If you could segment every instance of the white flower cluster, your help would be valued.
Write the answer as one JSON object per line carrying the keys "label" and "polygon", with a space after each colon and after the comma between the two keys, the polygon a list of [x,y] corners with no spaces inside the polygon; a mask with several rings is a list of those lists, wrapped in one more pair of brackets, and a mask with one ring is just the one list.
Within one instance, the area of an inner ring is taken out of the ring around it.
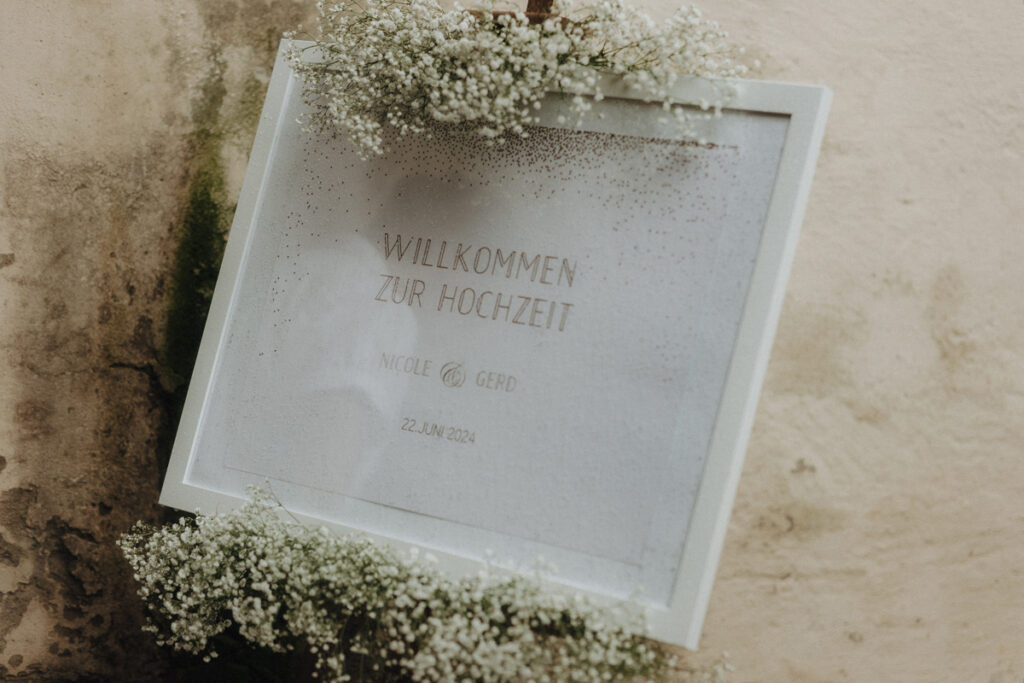
{"label": "white flower cluster", "polygon": [[[527,135],[527,126],[537,123],[537,112],[547,91],[568,95],[577,121],[602,97],[597,76],[602,72],[617,75],[649,101],[658,101],[676,116],[684,134],[692,133],[690,115],[671,99],[672,86],[681,75],[727,78],[742,75],[747,69],[733,58],[739,52],[728,45],[725,32],[688,6],[660,24],[618,0],[604,0],[576,9],[570,0],[556,2],[553,15],[533,24],[522,11],[496,11],[493,4],[471,13],[458,6],[446,11],[434,0],[351,0],[338,4],[319,3],[319,34],[313,55],[295,47],[290,54],[291,65],[304,84],[305,95],[314,112],[310,121],[316,129],[345,129],[364,155],[383,153],[386,132],[422,134],[435,124],[457,124],[493,141],[508,134]],[[703,109],[719,108],[723,102],[701,104]]]}
{"label": "white flower cluster", "polygon": [[596,608],[584,600],[543,591],[535,581],[518,577],[496,577],[486,573],[458,581],[446,578],[429,564],[415,558],[401,559],[393,552],[360,538],[343,537],[282,520],[271,496],[256,490],[252,501],[233,513],[185,519],[160,529],[139,525],[121,538],[120,547],[130,562],[150,613],[147,629],[158,635],[158,643],[213,658],[212,639],[233,626],[251,644],[280,653],[305,648],[317,657],[316,676],[333,681],[347,681],[355,660],[372,672],[370,680],[392,679],[434,682],[521,681],[603,681],[657,676],[667,662],[638,634],[638,617]]}

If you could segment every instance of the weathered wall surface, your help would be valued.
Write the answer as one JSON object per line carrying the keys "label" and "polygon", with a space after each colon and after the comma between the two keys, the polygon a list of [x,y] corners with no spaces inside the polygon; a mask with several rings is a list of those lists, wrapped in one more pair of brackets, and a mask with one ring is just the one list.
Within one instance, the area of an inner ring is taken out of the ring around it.
{"label": "weathered wall surface", "polygon": [[[1024,6],[1013,2],[929,3],[706,0],[701,5],[765,62],[762,77],[828,84],[837,93],[701,648],[683,667],[707,666],[728,650],[734,681],[969,681],[1019,683],[1024,677],[1024,299],[1024,74]],[[0,677],[133,679],[159,674],[160,659],[139,631],[139,607],[113,540],[136,519],[158,519],[158,479],[178,382],[164,340],[175,272],[174,252],[197,201],[222,217],[235,198],[277,37],[309,15],[309,4],[282,0],[97,0],[92,3],[0,0],[0,508]]]}
{"label": "weathered wall surface", "polygon": [[141,613],[126,566],[112,542],[137,519],[158,519],[159,479],[175,397],[175,351],[164,344],[168,311],[174,307],[175,248],[184,234],[190,205],[208,213],[230,213],[281,31],[295,27],[309,10],[308,3],[273,0],[246,3],[129,0],[98,2],[12,2],[0,2],[0,329],[0,570],[0,677],[132,680],[158,675],[161,664],[149,637],[140,632]]}

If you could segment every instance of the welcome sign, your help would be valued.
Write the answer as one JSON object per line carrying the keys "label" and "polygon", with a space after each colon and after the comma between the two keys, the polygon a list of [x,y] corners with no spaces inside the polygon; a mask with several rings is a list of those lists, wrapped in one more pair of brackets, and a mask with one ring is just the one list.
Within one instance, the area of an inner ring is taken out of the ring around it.
{"label": "welcome sign", "polygon": [[[384,232],[384,257],[401,263],[407,252],[413,252],[408,261],[425,267],[487,275],[502,275],[507,279],[527,278],[531,281],[547,285],[572,285],[577,262],[545,254],[542,267],[541,254],[529,254],[514,249],[503,254],[502,249],[483,246],[475,248],[460,242],[449,255],[449,262],[445,262],[446,240],[441,240],[435,262],[430,262],[431,239],[415,238],[415,250],[410,250],[414,237],[409,237],[403,246],[401,234],[392,236]],[[486,290],[479,293],[471,287],[460,288],[443,282],[436,309],[467,315],[474,314],[483,319],[502,320],[513,324],[550,329],[555,321],[560,332],[564,330],[572,303]],[[421,307],[426,285],[424,280],[405,278],[404,285],[401,277],[382,273],[383,283],[374,300],[382,302],[405,303]]]}
{"label": "welcome sign", "polygon": [[[454,131],[396,139],[388,155],[363,162],[345,139],[306,133],[294,122],[304,111],[299,87],[281,58],[275,69],[162,498],[167,505],[205,510],[238,504],[248,485],[268,481],[285,506],[309,519],[434,551],[452,571],[467,571],[483,558],[512,569],[532,570],[540,556],[557,566],[556,584],[646,608],[655,638],[696,646],[828,107],[826,89],[743,82],[730,110],[702,130],[709,144],[680,143],[658,107],[632,99],[609,84],[591,119],[577,130],[556,124],[564,104],[553,94],[531,136],[494,147]],[[699,101],[709,84],[691,83],[679,92],[684,101]]]}

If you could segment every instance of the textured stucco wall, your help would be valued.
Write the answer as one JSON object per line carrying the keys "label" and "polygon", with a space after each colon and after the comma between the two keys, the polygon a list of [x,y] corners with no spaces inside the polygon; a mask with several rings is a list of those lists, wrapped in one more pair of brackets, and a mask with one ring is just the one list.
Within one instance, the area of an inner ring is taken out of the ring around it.
{"label": "textured stucco wall", "polygon": [[824,83],[836,91],[833,108],[708,619],[704,648],[730,650],[738,681],[1024,681],[1024,298],[1024,23],[1021,2],[846,2],[801,0],[783,3],[716,1],[702,4],[766,62],[763,77]]}
{"label": "textured stucco wall", "polygon": [[[835,101],[700,652],[686,658],[684,668],[710,665],[728,651],[733,681],[975,681],[1001,683],[1024,681],[1024,298],[1024,69],[1024,6],[1018,2],[932,3],[707,0],[700,5],[765,63],[762,77],[829,84]],[[215,127],[227,173],[226,196],[235,198],[253,130],[252,97],[266,81],[278,34],[308,15],[308,4],[279,0],[125,0],[0,2],[0,508],[0,677],[141,677],[160,662],[139,632],[138,606],[112,540],[136,518],[158,519],[159,454],[166,449],[168,382],[158,371],[176,234],[197,162],[196,128]]]}

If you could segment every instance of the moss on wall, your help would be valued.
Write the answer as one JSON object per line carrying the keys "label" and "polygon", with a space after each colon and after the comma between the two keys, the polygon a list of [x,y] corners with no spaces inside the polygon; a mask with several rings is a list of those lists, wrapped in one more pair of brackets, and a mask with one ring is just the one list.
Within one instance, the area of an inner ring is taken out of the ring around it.
{"label": "moss on wall", "polygon": [[182,408],[187,387],[203,332],[222,257],[234,206],[229,204],[226,197],[223,161],[220,156],[223,137],[219,129],[220,106],[224,96],[223,80],[218,73],[204,90],[204,99],[197,108],[197,126],[192,143],[194,155],[183,211],[177,230],[178,240],[171,277],[166,331],[162,354],[169,380],[171,422],[175,424]]}
{"label": "moss on wall", "polygon": [[[5,106],[0,114],[0,349],[7,382],[0,400],[0,680],[160,680],[181,666],[141,631],[142,609],[114,540],[136,520],[178,515],[155,502],[203,326],[233,208],[231,199],[253,135],[279,35],[300,22],[312,3],[287,0],[218,1],[138,0],[134,3],[19,7],[15,14],[0,7],[0,44],[19,48],[4,51],[4,63],[21,76],[2,82]],[[22,35],[58,35],[63,59],[54,59],[53,40],[19,41]]]}

